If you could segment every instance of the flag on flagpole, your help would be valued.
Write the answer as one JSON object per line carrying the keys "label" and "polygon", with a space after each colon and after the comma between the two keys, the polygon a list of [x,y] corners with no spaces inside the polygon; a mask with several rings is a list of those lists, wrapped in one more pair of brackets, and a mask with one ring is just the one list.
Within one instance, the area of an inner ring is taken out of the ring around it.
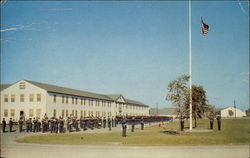
{"label": "flag on flagpole", "polygon": [[208,33],[209,29],[209,25],[208,25],[204,23],[202,17],[201,19],[202,31],[202,35],[206,36]]}

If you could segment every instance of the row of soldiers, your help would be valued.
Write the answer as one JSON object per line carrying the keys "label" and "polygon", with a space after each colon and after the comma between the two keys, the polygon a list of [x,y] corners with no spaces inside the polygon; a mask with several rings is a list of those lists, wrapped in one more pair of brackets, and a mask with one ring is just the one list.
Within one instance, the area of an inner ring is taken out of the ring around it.
{"label": "row of soldiers", "polygon": [[[19,132],[23,132],[24,131],[23,127],[26,122],[26,132],[43,132],[60,133],[66,132],[66,130],[70,132],[75,131],[80,131],[81,127],[84,130],[98,128],[104,128],[108,127],[110,131],[112,127],[116,127],[118,123],[118,119],[108,117],[106,120],[105,116],[103,119],[99,118],[89,117],[91,118],[85,118],[81,117],[80,119],[77,119],[77,117],[71,117],[73,116],[69,117],[65,120],[61,117],[58,118],[54,117],[50,117],[52,118],[45,117],[41,120],[38,118],[30,118],[25,121],[24,118],[21,117],[18,122],[18,126]],[[3,132],[6,132],[6,126],[7,124],[5,118],[3,118],[2,123],[2,128]],[[9,132],[13,132],[12,128],[14,123],[11,117],[8,124],[9,126]],[[65,127],[64,129],[65,123],[67,128],[65,130]],[[80,126],[80,128],[79,129],[79,124]]]}
{"label": "row of soldiers", "polygon": [[[45,116],[41,121],[39,118],[30,118],[26,120],[22,117],[20,118],[18,122],[19,132],[23,132],[25,129],[23,129],[24,126],[26,122],[26,133],[27,132],[43,132],[60,133],[77,131],[90,129],[92,130],[95,128],[106,128],[106,127],[110,130],[114,127],[115,127],[119,124],[121,124],[123,129],[127,129],[127,124],[131,124],[131,131],[134,132],[135,126],[137,124],[141,124],[141,128],[143,131],[144,127],[144,123],[162,121],[166,121],[166,117],[162,118],[163,117],[148,117],[144,118],[140,117],[111,117],[113,118],[108,117],[107,120],[104,116],[104,118],[96,117],[98,118],[90,117],[86,118],[82,117],[78,120],[77,117],[72,117],[74,116],[69,117],[65,120],[61,117],[58,118],[54,117],[49,118]],[[3,132],[6,132],[6,126],[7,124],[4,117],[2,123],[2,128]],[[14,123],[10,117],[9,124],[9,132],[13,132],[12,128]],[[65,126],[66,124],[66,128],[64,128]]]}

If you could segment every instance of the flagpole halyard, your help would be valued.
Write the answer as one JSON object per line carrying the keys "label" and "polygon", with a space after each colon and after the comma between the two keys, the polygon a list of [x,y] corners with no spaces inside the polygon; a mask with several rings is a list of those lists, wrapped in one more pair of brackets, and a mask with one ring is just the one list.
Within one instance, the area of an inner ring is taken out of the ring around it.
{"label": "flagpole halyard", "polygon": [[191,28],[191,0],[189,0],[189,74],[190,78],[189,82],[190,80],[189,86],[190,90],[189,97],[189,105],[190,111],[189,113],[190,127],[189,129],[192,130],[192,43]]}

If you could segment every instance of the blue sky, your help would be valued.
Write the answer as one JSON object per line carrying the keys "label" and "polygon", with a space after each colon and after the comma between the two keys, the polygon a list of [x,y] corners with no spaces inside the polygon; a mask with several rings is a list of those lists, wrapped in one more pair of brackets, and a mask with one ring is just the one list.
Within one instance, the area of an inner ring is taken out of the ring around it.
{"label": "blue sky", "polygon": [[[2,8],[1,27],[1,83],[12,83],[22,79],[26,79],[104,94],[112,94],[121,93],[127,98],[138,100],[155,108],[157,102],[160,108],[165,107],[172,107],[171,103],[165,100],[168,83],[183,74],[189,74],[188,37],[188,1],[174,1],[117,1],[91,1],[54,1],[50,2],[20,1],[7,1]],[[248,77],[249,73],[249,57],[248,6],[247,1],[234,1],[192,2],[192,36],[193,84],[202,85],[206,91],[209,103],[221,107],[233,105],[234,98],[238,107],[245,110],[249,105]],[[200,20],[201,15],[206,23],[211,27],[207,36],[202,36]]]}

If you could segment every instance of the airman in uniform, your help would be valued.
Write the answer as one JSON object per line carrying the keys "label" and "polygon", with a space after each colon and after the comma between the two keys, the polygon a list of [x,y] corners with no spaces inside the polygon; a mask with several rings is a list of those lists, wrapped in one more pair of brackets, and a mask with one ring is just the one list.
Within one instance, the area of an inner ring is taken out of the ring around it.
{"label": "airman in uniform", "polygon": [[23,118],[21,116],[18,122],[19,128],[19,132],[22,132],[23,122]]}
{"label": "airman in uniform", "polygon": [[68,132],[71,132],[71,120],[69,116],[66,121],[67,127]]}
{"label": "airman in uniform", "polygon": [[5,118],[3,118],[2,123],[2,131],[3,133],[7,131],[5,131],[6,127],[6,123]]}
{"label": "airman in uniform", "polygon": [[53,116],[50,120],[50,132],[53,133],[55,129],[55,121]]}
{"label": "airman in uniform", "polygon": [[12,118],[10,118],[9,123],[9,131],[12,132],[13,123]]}
{"label": "airman in uniform", "polygon": [[115,125],[115,121],[113,115],[111,121],[112,123],[112,127],[116,126]]}
{"label": "airman in uniform", "polygon": [[102,126],[102,121],[100,117],[98,117],[98,128],[100,129]]}
{"label": "airman in uniform", "polygon": [[41,132],[41,123],[40,118],[37,118],[37,132]]}
{"label": "airman in uniform", "polygon": [[210,129],[213,129],[214,119],[213,117],[210,117]]}
{"label": "airman in uniform", "polygon": [[135,117],[132,117],[131,124],[131,132],[134,132],[135,126]]}
{"label": "airman in uniform", "polygon": [[37,130],[37,121],[34,116],[33,121],[33,126],[34,124],[33,132],[36,132]]}
{"label": "airman in uniform", "polygon": [[127,122],[125,117],[123,118],[121,124],[122,122],[122,137],[126,137],[126,134]]}
{"label": "airman in uniform", "polygon": [[140,124],[141,122],[141,130],[144,130],[144,120],[142,116],[141,120]]}
{"label": "airman in uniform", "polygon": [[221,116],[219,114],[217,117],[218,129],[220,132],[221,128]]}
{"label": "airman in uniform", "polygon": [[106,128],[106,117],[104,117],[103,120],[103,128]]}
{"label": "airman in uniform", "polygon": [[116,116],[114,120],[115,122],[115,128],[117,126],[118,122],[118,120]]}
{"label": "airman in uniform", "polygon": [[185,130],[184,129],[184,119],[185,118],[181,117],[180,122],[181,127],[181,131]]}
{"label": "airman in uniform", "polygon": [[83,117],[81,116],[79,121],[80,125],[80,128],[83,129]]}
{"label": "airman in uniform", "polygon": [[94,118],[94,128],[98,128],[98,118]]}
{"label": "airman in uniform", "polygon": [[30,117],[26,122],[26,131],[28,132],[32,132],[32,119]]}
{"label": "airman in uniform", "polygon": [[86,131],[87,129],[87,119],[85,117],[83,120],[83,130]]}
{"label": "airman in uniform", "polygon": [[74,123],[75,125],[74,124],[76,131],[80,131],[79,128],[79,121],[76,116],[75,119]]}
{"label": "airman in uniform", "polygon": [[46,119],[44,117],[42,120],[42,132],[44,133],[46,130]]}
{"label": "airman in uniform", "polygon": [[90,120],[91,131],[92,130],[94,129],[95,119],[94,120],[93,115]]}
{"label": "airman in uniform", "polygon": [[55,128],[54,126],[54,132],[57,133],[59,132],[59,119],[57,118],[54,119],[55,123],[54,121]]}
{"label": "airman in uniform", "polygon": [[64,128],[63,130],[64,125],[64,121],[62,117],[60,117],[59,122],[59,132],[62,133],[64,132]]}
{"label": "airman in uniform", "polygon": [[111,120],[109,116],[108,118],[108,126],[110,132],[111,130]]}

